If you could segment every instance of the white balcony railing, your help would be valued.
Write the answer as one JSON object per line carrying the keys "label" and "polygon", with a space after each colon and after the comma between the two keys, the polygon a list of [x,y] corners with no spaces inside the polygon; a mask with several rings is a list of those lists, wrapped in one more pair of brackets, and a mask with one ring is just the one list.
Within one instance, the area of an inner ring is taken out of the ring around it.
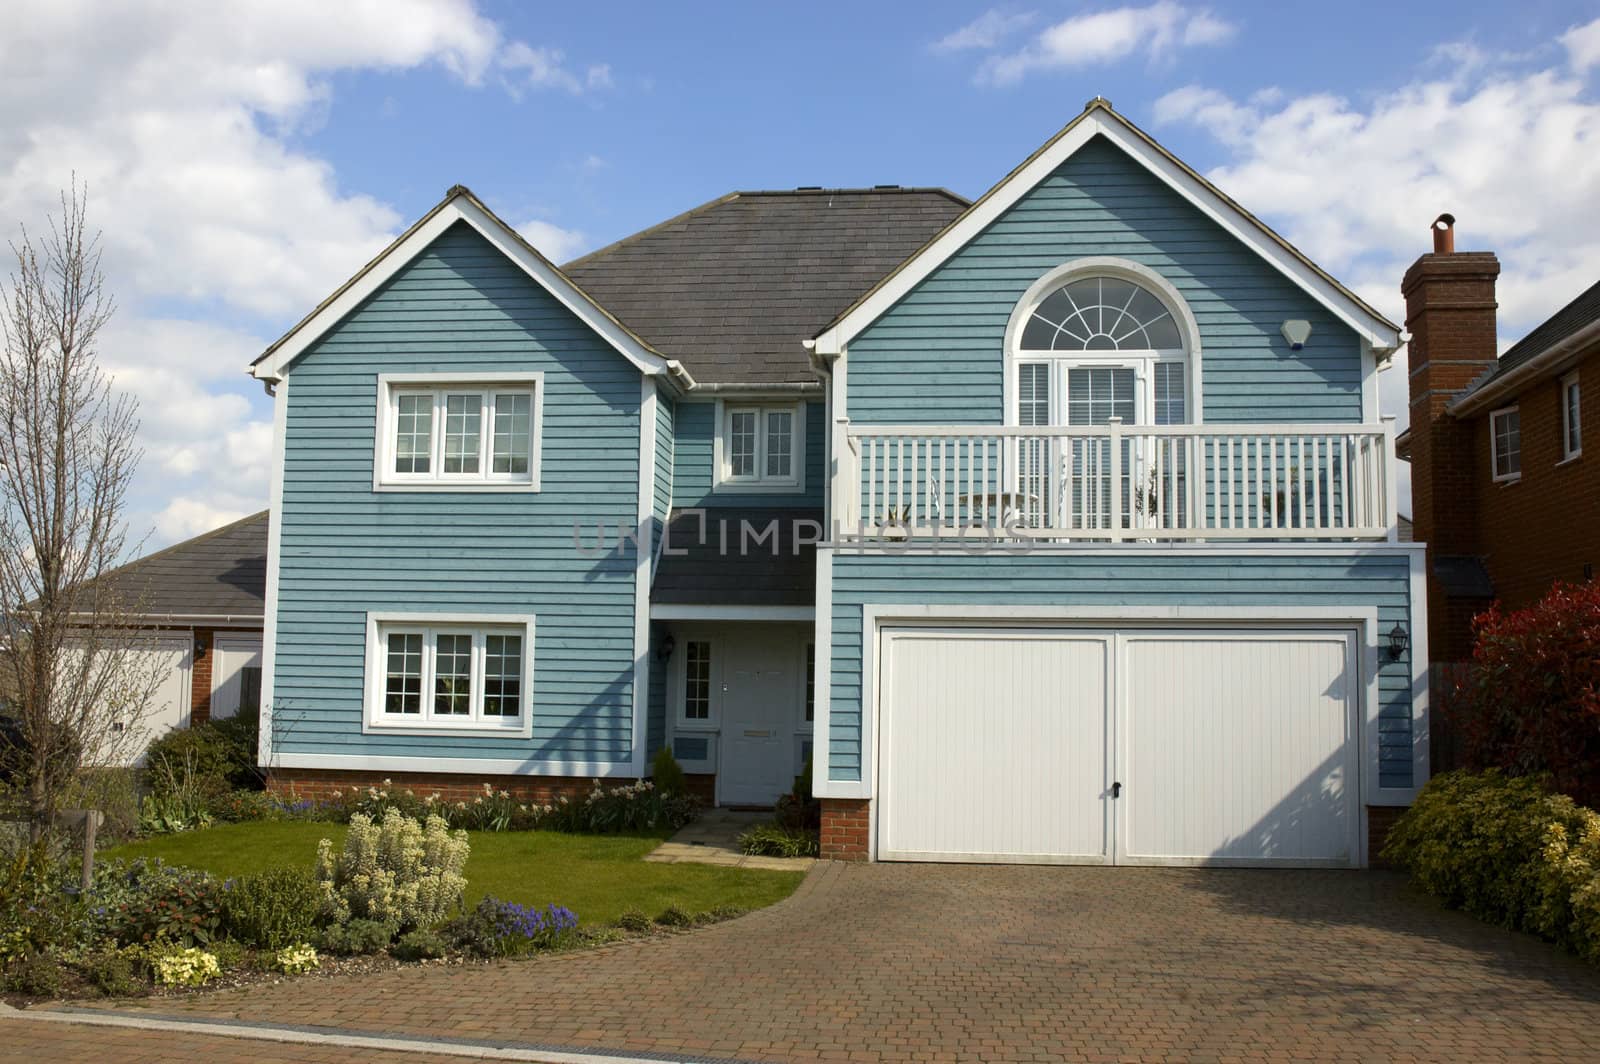
{"label": "white balcony railing", "polygon": [[841,425],[844,442],[835,511],[845,537],[898,538],[914,535],[987,536],[1055,541],[1282,540],[1380,540],[1392,538],[1395,522],[1393,424],[1308,424],[1128,426],[1115,422],[1089,427],[873,426]]}

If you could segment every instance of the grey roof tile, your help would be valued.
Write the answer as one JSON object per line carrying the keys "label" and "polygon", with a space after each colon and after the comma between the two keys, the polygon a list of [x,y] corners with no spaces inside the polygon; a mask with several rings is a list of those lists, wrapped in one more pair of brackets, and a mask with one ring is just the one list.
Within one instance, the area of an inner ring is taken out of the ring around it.
{"label": "grey roof tile", "polygon": [[264,511],[126,564],[104,577],[141,616],[155,618],[194,616],[226,616],[258,620],[263,617],[269,514]]}
{"label": "grey roof tile", "polygon": [[943,189],[868,189],[735,192],[564,265],[564,271],[588,293],[664,355],[682,361],[698,381],[709,383],[781,383],[813,380],[803,342],[929,240],[965,209],[968,201]]}

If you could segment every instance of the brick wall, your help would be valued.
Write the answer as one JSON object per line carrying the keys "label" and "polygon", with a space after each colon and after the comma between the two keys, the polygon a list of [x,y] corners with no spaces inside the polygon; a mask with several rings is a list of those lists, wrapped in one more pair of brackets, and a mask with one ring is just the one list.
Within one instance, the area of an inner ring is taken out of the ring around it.
{"label": "brick wall", "polygon": [[[389,773],[348,770],[293,769],[274,768],[268,771],[267,789],[275,794],[321,800],[331,799],[335,790],[347,793],[352,790],[372,786],[387,786],[391,789],[410,790],[419,795],[439,794],[444,801],[469,800],[482,793],[485,781],[498,791],[504,790],[520,801],[546,803],[562,795],[575,797],[587,794],[593,785],[592,778],[516,775],[393,772]],[[602,781],[602,785],[611,786],[629,782],[625,780]]]}
{"label": "brick wall", "polygon": [[1411,450],[1414,539],[1428,544],[1428,620],[1430,653],[1435,661],[1460,661],[1470,654],[1470,609],[1454,609],[1432,571],[1437,555],[1480,555],[1476,520],[1478,480],[1472,445],[1472,426],[1445,413],[1446,406],[1496,363],[1497,335],[1495,284],[1500,267],[1493,253],[1424,254],[1407,272],[1401,284],[1407,307]]}
{"label": "brick wall", "polygon": [[214,657],[214,632],[210,629],[195,629],[192,634],[191,703],[190,722],[192,726],[209,722],[210,716],[212,685],[212,664]]}
{"label": "brick wall", "polygon": [[1582,393],[1579,407],[1585,454],[1573,461],[1563,461],[1562,433],[1564,425],[1559,379],[1554,377],[1532,383],[1517,396],[1496,402],[1495,407],[1518,406],[1521,436],[1521,478],[1516,482],[1494,483],[1488,411],[1462,422],[1470,433],[1473,468],[1479,484],[1476,534],[1498,597],[1506,607],[1516,609],[1533,603],[1547,591],[1553,581],[1582,582],[1600,567],[1600,349],[1593,350],[1577,365]]}
{"label": "brick wall", "polygon": [[869,858],[870,816],[870,799],[838,799],[826,798],[821,800],[822,811],[820,844],[822,858],[834,860],[865,861]]}
{"label": "brick wall", "polygon": [[715,804],[715,790],[716,774],[692,774],[686,773],[684,778],[687,792],[697,798],[708,808]]}

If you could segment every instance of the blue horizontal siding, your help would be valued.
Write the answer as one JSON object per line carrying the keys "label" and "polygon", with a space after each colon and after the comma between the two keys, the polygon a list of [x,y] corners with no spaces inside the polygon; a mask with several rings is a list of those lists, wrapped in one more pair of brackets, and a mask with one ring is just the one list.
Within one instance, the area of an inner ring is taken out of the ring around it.
{"label": "blue horizontal siding", "polygon": [[[1358,337],[1315,300],[1106,139],[1094,138],[849,344],[848,409],[853,423],[1001,423],[1003,347],[1008,318],[1030,284],[1065,262],[1089,256],[1117,256],[1152,268],[1174,285],[1187,301],[1201,333],[1204,416],[1209,422],[1359,421],[1361,417],[1361,363]],[[1314,332],[1302,351],[1292,352],[1279,333],[1282,322],[1293,317],[1310,321]]]}
{"label": "blue horizontal siding", "polygon": [[[862,685],[861,676],[863,606],[867,604],[1034,606],[1258,606],[1268,613],[1273,606],[1368,605],[1377,607],[1380,633],[1399,623],[1410,628],[1409,563],[1406,555],[1332,556],[1241,556],[1219,546],[1214,553],[1161,557],[1112,557],[1033,554],[1016,556],[910,555],[834,555],[828,764],[832,780],[861,780]],[[1404,788],[1412,783],[1411,684],[1409,659],[1380,666],[1380,786]]]}
{"label": "blue horizontal siding", "polygon": [[807,403],[805,434],[805,491],[798,494],[716,493],[712,491],[715,426],[715,404],[710,402],[683,402],[677,408],[673,494],[673,505],[677,507],[706,507],[772,508],[823,507],[826,471],[825,461],[826,439],[824,404],[817,402]]}
{"label": "blue horizontal siding", "polygon": [[[288,394],[274,693],[274,749],[280,753],[424,756],[627,762],[632,752],[634,561],[632,550],[586,558],[573,548],[575,524],[592,544],[596,522],[632,527],[637,518],[641,375],[623,358],[465,224],[449,230],[311,348],[291,369]],[[483,614],[535,613],[533,738],[362,734],[366,616],[368,610]],[[378,373],[498,371],[545,372],[540,493],[374,493],[371,489]],[[657,480],[658,507],[666,488]]]}

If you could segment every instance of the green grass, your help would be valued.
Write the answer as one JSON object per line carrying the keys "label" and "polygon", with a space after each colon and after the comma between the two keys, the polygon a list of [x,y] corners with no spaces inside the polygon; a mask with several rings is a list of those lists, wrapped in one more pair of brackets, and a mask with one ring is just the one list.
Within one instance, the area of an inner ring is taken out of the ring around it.
{"label": "green grass", "polygon": [[[701,865],[648,863],[640,860],[660,842],[662,836],[591,836],[536,831],[530,832],[470,832],[471,852],[466,869],[468,905],[487,894],[526,904],[561,903],[576,912],[585,926],[613,923],[624,909],[637,908],[651,916],[674,904],[691,914],[729,905],[753,910],[784,899],[797,887],[804,873],[763,871]],[[201,868],[224,879],[282,865],[313,866],[318,840],[327,837],[342,841],[344,825],[296,822],[223,824],[203,830],[142,840],[103,851],[102,858],[160,857],[169,863]]]}

